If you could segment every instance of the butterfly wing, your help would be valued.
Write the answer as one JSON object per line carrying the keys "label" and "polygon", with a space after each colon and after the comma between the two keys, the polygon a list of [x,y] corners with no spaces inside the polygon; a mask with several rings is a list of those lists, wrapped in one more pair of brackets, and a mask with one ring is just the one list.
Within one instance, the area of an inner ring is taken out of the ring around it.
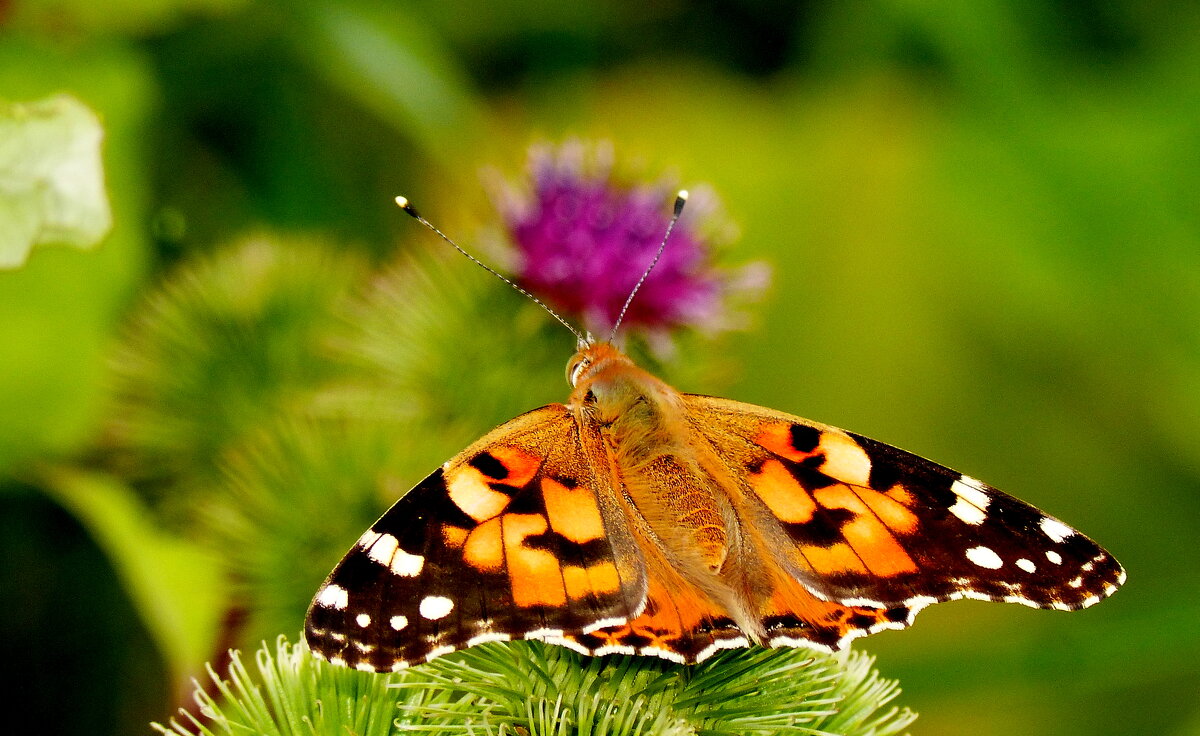
{"label": "butterfly wing", "polygon": [[555,404],[527,413],[497,428],[439,469],[394,504],[357,542],[318,590],[306,618],[304,634],[312,651],[331,661],[371,671],[394,671],[479,642],[516,638],[538,638],[584,649],[563,634],[630,620],[644,611],[647,585],[642,559],[622,519],[607,472],[596,472],[584,452],[575,421],[565,406]]}
{"label": "butterfly wing", "polygon": [[740,516],[764,544],[779,548],[772,557],[803,590],[781,590],[760,611],[769,644],[812,644],[836,650],[847,640],[882,629],[906,627],[921,608],[938,601],[967,598],[1021,603],[1032,607],[1074,610],[1090,606],[1118,589],[1126,575],[1115,559],[1089,538],[1029,505],[976,480],[886,444],[777,411],[719,398],[685,395],[685,401],[693,425],[728,467],[732,477],[745,479]]}

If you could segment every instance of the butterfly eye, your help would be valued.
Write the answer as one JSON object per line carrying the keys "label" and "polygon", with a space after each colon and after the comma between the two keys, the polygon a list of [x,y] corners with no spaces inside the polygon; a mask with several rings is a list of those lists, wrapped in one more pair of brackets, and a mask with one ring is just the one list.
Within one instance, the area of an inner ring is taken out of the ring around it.
{"label": "butterfly eye", "polygon": [[591,364],[591,359],[581,356],[576,356],[568,363],[566,375],[569,383],[572,387],[576,386],[580,377]]}

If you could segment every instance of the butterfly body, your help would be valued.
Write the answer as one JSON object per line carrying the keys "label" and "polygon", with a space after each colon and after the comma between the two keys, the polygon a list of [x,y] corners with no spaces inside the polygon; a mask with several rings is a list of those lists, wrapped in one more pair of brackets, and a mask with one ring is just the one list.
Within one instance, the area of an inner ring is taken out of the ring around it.
{"label": "butterfly body", "polygon": [[721,649],[756,644],[836,650],[857,636],[909,626],[919,610],[934,602],[967,597],[1070,610],[1091,606],[1123,583],[1125,573],[1109,553],[1057,520],[978,481],[882,443],[773,410],[724,399],[681,393],[640,368],[610,343],[588,342],[569,362],[570,400],[532,411],[493,430],[417,485],[364,534],[317,592],[306,620],[305,637],[318,656],[366,670],[394,670],[485,641],[528,638],[549,641],[589,654],[639,653],[687,663],[701,661]]}

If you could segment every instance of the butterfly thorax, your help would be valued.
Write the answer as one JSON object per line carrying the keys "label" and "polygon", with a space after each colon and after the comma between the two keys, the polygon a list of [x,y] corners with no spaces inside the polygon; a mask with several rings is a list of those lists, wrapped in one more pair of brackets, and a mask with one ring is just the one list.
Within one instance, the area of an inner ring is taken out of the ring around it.
{"label": "butterfly thorax", "polygon": [[574,379],[574,389],[568,405],[582,428],[593,428],[604,444],[600,450],[638,518],[633,520],[636,527],[662,545],[677,566],[696,573],[687,577],[710,577],[721,572],[737,545],[737,527],[728,492],[697,445],[698,438],[688,419],[681,395],[666,383],[639,368],[611,344],[599,343],[585,347],[575,355],[567,369]]}

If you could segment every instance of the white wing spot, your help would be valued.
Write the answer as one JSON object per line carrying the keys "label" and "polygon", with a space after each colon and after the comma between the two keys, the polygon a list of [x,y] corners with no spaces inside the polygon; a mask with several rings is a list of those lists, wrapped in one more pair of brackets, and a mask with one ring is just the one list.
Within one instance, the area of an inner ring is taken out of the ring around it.
{"label": "white wing spot", "polygon": [[1075,533],[1071,528],[1056,520],[1049,517],[1044,517],[1040,523],[1040,527],[1043,533],[1056,543],[1060,543]]}
{"label": "white wing spot", "polygon": [[628,621],[623,617],[614,617],[601,619],[584,627],[582,630],[584,634],[589,634],[597,630],[624,624]]}
{"label": "white wing spot", "polygon": [[844,605],[884,609],[889,607],[885,603],[865,598],[848,598],[840,602]]}
{"label": "white wing spot", "polygon": [[638,652],[633,646],[621,645],[607,645],[596,648],[592,652],[592,656],[603,656],[609,654],[615,654],[634,655]]}
{"label": "white wing spot", "polygon": [[1011,595],[1003,598],[1003,602],[1010,603],[1014,603],[1034,608],[1040,608],[1041,606],[1037,603],[1019,595]]}
{"label": "white wing spot", "polygon": [[977,546],[966,551],[966,557],[973,563],[981,567],[989,569],[999,569],[1004,565],[1003,561],[992,549],[982,546]]}
{"label": "white wing spot", "polygon": [[448,598],[440,596],[428,596],[421,600],[419,607],[419,611],[422,617],[429,620],[437,620],[443,618],[453,610],[454,605],[453,601]]}
{"label": "white wing spot", "polygon": [[485,632],[469,639],[467,642],[467,647],[471,647],[488,642],[495,642],[510,641],[511,637],[509,634],[496,632]]}
{"label": "white wing spot", "polygon": [[356,622],[360,627],[365,628],[369,626],[371,622],[371,618],[369,614],[361,613],[356,616]]}
{"label": "white wing spot", "polygon": [[681,655],[675,652],[657,647],[649,646],[640,648],[639,654],[650,656],[656,656],[681,665],[686,663],[686,659]]}
{"label": "white wing spot", "polygon": [[1082,585],[1082,576],[1078,576],[1067,582],[1069,586],[1075,588],[1080,588]]}
{"label": "white wing spot", "polygon": [[390,626],[397,631],[403,630],[408,624],[408,620],[406,616],[401,615],[391,616],[390,622]]}
{"label": "white wing spot", "polygon": [[749,647],[750,643],[746,637],[742,636],[725,639],[717,639],[711,644],[696,655],[697,662],[703,661],[714,654],[718,651],[724,649],[731,649]]}
{"label": "white wing spot", "polygon": [[1017,567],[1028,573],[1032,573],[1036,572],[1036,565],[1031,561],[1022,557],[1015,562]]}
{"label": "white wing spot", "polygon": [[544,639],[547,637],[560,637],[564,636],[564,630],[560,628],[540,628],[529,631],[524,634],[524,639]]}
{"label": "white wing spot", "polygon": [[583,655],[588,655],[592,652],[583,645],[578,642],[571,639],[560,637],[548,637],[543,640],[547,643],[564,647]]}
{"label": "white wing spot", "polygon": [[343,588],[335,584],[330,584],[320,591],[316,600],[317,604],[326,608],[332,608],[336,610],[342,610],[346,608],[348,604],[348,592]]}
{"label": "white wing spot", "polygon": [[1046,556],[1048,560],[1052,563],[1056,565],[1061,565],[1063,560],[1062,556],[1056,551],[1051,550],[1046,552]]}
{"label": "white wing spot", "polygon": [[983,489],[981,482],[968,476],[964,475],[951,486],[951,491],[958,496],[957,501],[948,509],[951,513],[965,523],[971,525],[980,525],[987,517],[986,511],[991,501],[991,497]]}
{"label": "white wing spot", "polygon": [[376,540],[366,548],[367,554],[369,558],[381,565],[386,566],[390,565],[394,554],[398,548],[398,541],[396,537],[390,534],[378,534]]}
{"label": "white wing spot", "polygon": [[441,646],[430,651],[426,654],[425,659],[428,662],[438,657],[452,652],[456,650],[456,648],[452,646]]}
{"label": "white wing spot", "polygon": [[392,559],[390,567],[391,571],[398,576],[407,577],[415,577],[421,572],[425,559],[421,556],[409,554],[402,549],[397,549]]}
{"label": "white wing spot", "polygon": [[420,556],[411,554],[399,548],[399,541],[394,535],[367,530],[360,538],[358,543],[366,552],[369,558],[381,565],[388,567],[394,574],[404,577],[415,577],[421,572],[425,559]]}

